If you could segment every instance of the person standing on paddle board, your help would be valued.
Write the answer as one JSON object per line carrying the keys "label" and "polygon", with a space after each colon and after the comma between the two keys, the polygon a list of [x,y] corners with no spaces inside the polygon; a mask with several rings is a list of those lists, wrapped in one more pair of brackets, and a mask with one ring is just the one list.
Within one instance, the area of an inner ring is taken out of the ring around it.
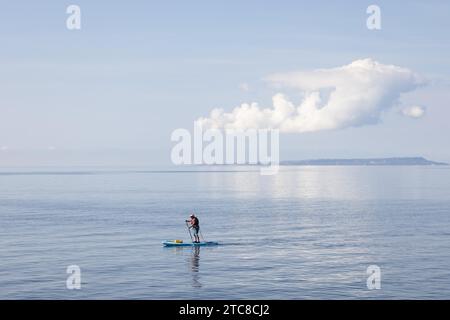
{"label": "person standing on paddle board", "polygon": [[194,237],[194,242],[196,243],[200,243],[199,232],[200,227],[199,226],[199,219],[194,215],[196,214],[191,214],[190,216],[190,220],[185,220],[190,224],[190,228],[192,228]]}

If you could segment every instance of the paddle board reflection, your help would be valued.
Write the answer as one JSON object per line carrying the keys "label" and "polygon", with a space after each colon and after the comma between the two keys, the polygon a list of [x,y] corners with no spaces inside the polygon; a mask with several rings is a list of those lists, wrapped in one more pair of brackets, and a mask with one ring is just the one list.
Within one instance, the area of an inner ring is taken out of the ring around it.
{"label": "paddle board reflection", "polygon": [[194,246],[191,253],[190,260],[190,266],[192,278],[192,286],[196,288],[202,287],[202,285],[200,281],[199,282],[200,276],[199,277],[200,257],[200,247],[198,246]]}

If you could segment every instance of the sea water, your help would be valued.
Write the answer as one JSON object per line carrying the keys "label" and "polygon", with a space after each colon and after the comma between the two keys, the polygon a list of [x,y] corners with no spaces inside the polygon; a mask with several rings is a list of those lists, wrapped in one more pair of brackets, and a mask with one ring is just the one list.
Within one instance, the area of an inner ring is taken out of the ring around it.
{"label": "sea water", "polygon": [[[262,176],[258,170],[246,167],[198,168],[183,171],[140,168],[4,168],[0,170],[0,299],[327,299],[450,299],[450,168],[445,166],[379,167],[283,167],[275,176]],[[222,245],[214,247],[164,248],[162,240],[182,239],[189,242],[185,221],[192,211],[199,216],[203,238],[207,241],[219,241]],[[69,289],[67,267],[76,265],[80,270],[80,289]],[[368,267],[379,266],[380,289],[374,289],[367,285]]]}

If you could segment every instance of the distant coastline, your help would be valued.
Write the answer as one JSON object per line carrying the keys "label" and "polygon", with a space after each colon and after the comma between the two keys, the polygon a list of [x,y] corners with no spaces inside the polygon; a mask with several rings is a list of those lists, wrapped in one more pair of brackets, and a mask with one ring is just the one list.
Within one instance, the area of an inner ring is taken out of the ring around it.
{"label": "distant coastline", "polygon": [[300,160],[293,160],[281,161],[279,165],[288,166],[398,166],[429,166],[433,165],[440,166],[445,166],[449,163],[431,161],[423,157],[394,157],[392,158],[373,158],[361,159],[357,158],[351,159],[322,159]]}

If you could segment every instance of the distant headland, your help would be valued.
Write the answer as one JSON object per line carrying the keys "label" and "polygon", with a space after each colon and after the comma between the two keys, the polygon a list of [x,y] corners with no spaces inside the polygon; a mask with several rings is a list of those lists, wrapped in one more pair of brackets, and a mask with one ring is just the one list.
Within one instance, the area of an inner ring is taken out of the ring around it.
{"label": "distant headland", "polygon": [[299,166],[397,166],[395,165],[404,166],[421,166],[434,165],[443,166],[448,165],[447,163],[431,161],[426,159],[423,157],[396,157],[392,158],[383,158],[353,159],[323,159],[301,160],[295,160],[281,161],[279,165],[290,166],[288,165]]}

